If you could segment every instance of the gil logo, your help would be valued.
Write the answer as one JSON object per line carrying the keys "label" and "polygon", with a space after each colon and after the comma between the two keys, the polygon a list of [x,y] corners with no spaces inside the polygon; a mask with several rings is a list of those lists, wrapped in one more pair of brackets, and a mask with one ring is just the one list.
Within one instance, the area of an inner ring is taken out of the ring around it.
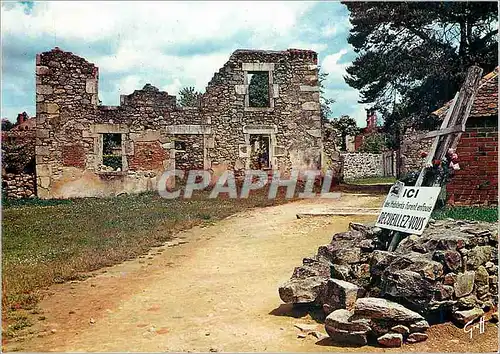
{"label": "gil logo", "polygon": [[474,330],[477,329],[479,330],[479,334],[483,334],[485,331],[485,320],[484,316],[482,316],[477,324],[470,326],[474,321],[474,319],[466,323],[464,327],[464,332],[466,333],[470,333],[470,337],[472,340]]}

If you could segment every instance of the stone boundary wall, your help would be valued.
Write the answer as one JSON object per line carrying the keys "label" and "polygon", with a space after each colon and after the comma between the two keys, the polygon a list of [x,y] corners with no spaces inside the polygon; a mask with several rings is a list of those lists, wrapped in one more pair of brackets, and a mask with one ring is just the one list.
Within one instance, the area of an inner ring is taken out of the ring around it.
{"label": "stone boundary wall", "polygon": [[371,177],[378,177],[384,175],[383,166],[383,154],[366,153],[359,152],[355,153],[345,153],[341,154],[343,163],[343,179],[349,179]]}
{"label": "stone boundary wall", "polygon": [[406,131],[401,140],[400,149],[400,163],[399,172],[402,177],[412,171],[419,171],[423,166],[425,159],[421,157],[421,152],[429,152],[434,138],[419,140],[418,135],[427,133],[429,131],[417,131],[411,128]]}
{"label": "stone boundary wall", "polygon": [[21,199],[32,198],[36,197],[36,191],[35,178],[34,174],[29,174],[25,173],[17,174],[9,173],[2,176],[2,191],[5,197],[9,199]]}

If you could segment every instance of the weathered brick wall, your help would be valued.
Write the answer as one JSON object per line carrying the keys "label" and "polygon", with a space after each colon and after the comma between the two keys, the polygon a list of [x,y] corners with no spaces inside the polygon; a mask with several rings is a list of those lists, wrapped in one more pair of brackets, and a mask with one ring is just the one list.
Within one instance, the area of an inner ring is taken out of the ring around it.
{"label": "weathered brick wall", "polygon": [[383,155],[370,153],[354,152],[356,153],[341,153],[342,158],[343,162],[343,178],[347,180],[349,179],[371,177],[379,177],[384,175],[383,164]]}
{"label": "weathered brick wall", "polygon": [[[457,152],[459,159],[460,170],[455,172],[451,180],[447,185],[448,199],[450,203],[469,205],[473,204],[498,203],[498,117],[470,117],[467,122],[466,132],[462,134],[457,147]],[[424,166],[425,158],[420,157],[420,152],[430,150],[432,139],[416,140],[417,135],[425,132],[408,131],[403,138],[401,146],[402,162],[402,172],[418,171]]]}
{"label": "weathered brick wall", "polygon": [[461,170],[456,172],[451,181],[447,185],[447,190],[449,201],[458,204],[498,204],[498,126],[497,117],[485,118],[477,119],[469,118],[467,126],[466,133],[463,133],[459,142],[457,149]]}

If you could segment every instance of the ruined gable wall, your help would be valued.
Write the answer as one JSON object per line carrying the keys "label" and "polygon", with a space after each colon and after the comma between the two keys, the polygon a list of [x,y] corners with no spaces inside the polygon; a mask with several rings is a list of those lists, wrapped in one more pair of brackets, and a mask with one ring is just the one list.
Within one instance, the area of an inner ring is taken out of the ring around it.
{"label": "ruined gable wall", "polygon": [[[250,134],[268,134],[271,139],[270,159],[273,167],[287,172],[291,168],[308,169],[320,167],[322,150],[319,95],[316,52],[292,50],[278,52],[237,50],[211,81],[197,108],[177,108],[175,97],[148,84],[143,89],[122,97],[120,106],[100,106],[98,96],[98,67],[71,53],[55,49],[37,56],[37,138],[36,145],[38,195],[43,198],[100,196],[154,189],[159,175],[166,169],[215,169],[219,167],[240,170],[250,167]],[[249,89],[245,72],[269,70],[269,86],[272,103],[270,108],[249,108],[245,103]],[[121,135],[122,170],[111,171],[102,166],[103,136],[108,133]],[[176,147],[176,139],[182,143],[182,148]]]}
{"label": "ruined gable wall", "polygon": [[[116,107],[99,106],[97,85],[98,81],[98,68],[84,59],[70,53],[56,49],[37,56],[37,140],[36,145],[38,196],[44,198],[55,198],[114,195],[125,192],[136,192],[155,189],[158,176],[171,164],[172,139],[166,132],[165,126],[178,120],[185,114],[176,111],[175,98],[149,85],[129,95],[121,97],[121,105]],[[122,171],[109,173],[102,171],[102,151],[103,137],[104,133],[120,133],[122,138]]]}
{"label": "ruined gable wall", "polygon": [[[249,168],[249,133],[270,133],[273,146],[271,157],[273,167],[288,171],[291,167],[303,169],[319,168],[321,152],[321,130],[319,111],[319,95],[316,53],[309,51],[251,51],[241,50],[235,52],[210,82],[202,99],[203,103],[202,109],[204,114],[211,123],[213,136],[213,145],[208,145],[208,160],[212,167],[221,165],[229,169],[240,169]],[[270,108],[246,108],[245,99],[248,92],[248,83],[245,78],[245,71],[255,71],[260,69],[271,71],[270,82],[270,95],[273,101]]]}
{"label": "ruined gable wall", "polygon": [[[64,178],[64,162],[63,153],[69,145],[73,151],[79,150],[84,153],[78,156],[84,156],[87,151],[93,149],[93,141],[82,136],[84,130],[97,114],[97,92],[98,70],[94,65],[68,52],[57,49],[37,55],[36,64],[36,100],[37,104],[36,125],[36,158],[37,192],[39,197],[47,198],[52,196],[52,191],[59,181]],[[81,165],[84,161],[72,161],[77,165]]]}

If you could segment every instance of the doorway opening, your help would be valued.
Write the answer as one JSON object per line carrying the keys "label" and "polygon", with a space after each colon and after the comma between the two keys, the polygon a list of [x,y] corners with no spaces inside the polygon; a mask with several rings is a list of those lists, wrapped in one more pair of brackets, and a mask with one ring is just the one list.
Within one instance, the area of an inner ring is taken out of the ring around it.
{"label": "doorway opening", "polygon": [[251,162],[250,164],[252,169],[260,170],[267,169],[271,169],[270,158],[270,135],[254,134],[256,135],[250,135],[250,139],[251,155],[250,153]]}

